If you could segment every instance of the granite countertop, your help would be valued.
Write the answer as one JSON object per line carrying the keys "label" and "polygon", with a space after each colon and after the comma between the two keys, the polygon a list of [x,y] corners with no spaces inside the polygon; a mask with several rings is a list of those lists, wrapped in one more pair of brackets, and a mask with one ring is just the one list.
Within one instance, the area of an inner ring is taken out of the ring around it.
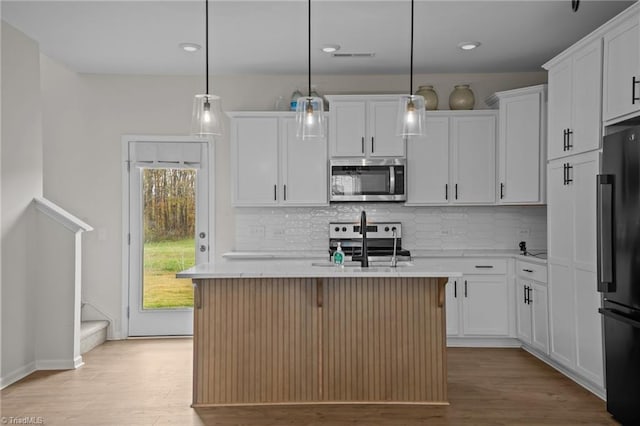
{"label": "granite countertop", "polygon": [[448,270],[446,265],[435,265],[431,262],[422,262],[418,259],[411,262],[399,262],[396,268],[385,265],[371,265],[367,268],[362,268],[358,265],[339,267],[333,265],[327,260],[316,262],[309,260],[250,260],[239,262],[225,260],[215,263],[200,264],[177,274],[177,278],[192,278],[196,279],[217,278],[263,278],[296,277],[307,278],[320,277],[454,277],[461,277],[462,273]]}

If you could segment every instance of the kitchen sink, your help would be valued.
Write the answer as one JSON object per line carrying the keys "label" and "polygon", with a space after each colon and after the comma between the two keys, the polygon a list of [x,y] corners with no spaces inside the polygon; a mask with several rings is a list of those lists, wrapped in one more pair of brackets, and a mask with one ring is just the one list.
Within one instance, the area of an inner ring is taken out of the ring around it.
{"label": "kitchen sink", "polygon": [[[390,264],[391,263],[387,261],[383,262],[369,261],[369,267],[362,268],[362,271],[374,271],[379,269],[383,267],[387,268],[391,268]],[[311,266],[328,267],[332,267],[337,268],[337,266],[331,262],[327,261],[323,262],[313,262]],[[344,268],[361,268],[360,262],[348,261],[344,263]],[[402,268],[412,266],[414,266],[414,263],[409,261],[398,261],[396,267],[397,268]]]}

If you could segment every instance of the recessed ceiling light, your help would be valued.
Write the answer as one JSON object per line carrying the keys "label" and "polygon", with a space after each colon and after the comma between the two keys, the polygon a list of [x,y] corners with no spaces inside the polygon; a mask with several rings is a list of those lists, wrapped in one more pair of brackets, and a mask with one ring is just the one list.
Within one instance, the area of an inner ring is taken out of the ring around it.
{"label": "recessed ceiling light", "polygon": [[193,43],[182,43],[178,46],[182,49],[187,52],[191,52],[189,53],[195,52],[201,49],[201,47],[199,44]]}
{"label": "recessed ceiling light", "polygon": [[322,47],[322,51],[326,53],[333,53],[339,50],[341,46],[339,45],[333,44],[335,45],[325,45]]}
{"label": "recessed ceiling light", "polygon": [[482,44],[479,42],[462,42],[458,44],[458,47],[463,50],[472,50],[476,48]]}

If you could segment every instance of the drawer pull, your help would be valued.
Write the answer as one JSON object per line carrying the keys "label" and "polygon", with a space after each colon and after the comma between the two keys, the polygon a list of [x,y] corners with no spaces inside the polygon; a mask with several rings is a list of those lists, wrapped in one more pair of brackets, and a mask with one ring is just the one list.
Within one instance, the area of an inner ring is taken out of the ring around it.
{"label": "drawer pull", "polygon": [[491,265],[476,265],[475,268],[480,269],[491,269],[495,266]]}
{"label": "drawer pull", "polygon": [[521,269],[525,272],[533,273],[534,271],[530,269]]}

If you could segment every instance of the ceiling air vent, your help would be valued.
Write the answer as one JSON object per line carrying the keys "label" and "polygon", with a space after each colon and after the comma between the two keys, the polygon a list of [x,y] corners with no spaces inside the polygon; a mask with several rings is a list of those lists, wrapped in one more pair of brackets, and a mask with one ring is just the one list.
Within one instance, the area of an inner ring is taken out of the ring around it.
{"label": "ceiling air vent", "polygon": [[339,53],[335,52],[337,53],[332,53],[332,57],[341,58],[370,58],[375,56],[375,53]]}

